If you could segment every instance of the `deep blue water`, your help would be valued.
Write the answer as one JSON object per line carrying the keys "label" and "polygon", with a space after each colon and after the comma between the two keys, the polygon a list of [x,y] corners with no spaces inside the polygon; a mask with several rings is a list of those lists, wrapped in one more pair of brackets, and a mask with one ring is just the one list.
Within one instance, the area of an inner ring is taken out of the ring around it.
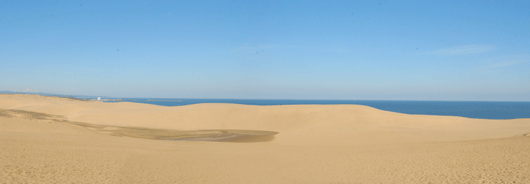
{"label": "deep blue water", "polygon": [[469,118],[490,119],[507,119],[530,118],[530,102],[486,102],[464,101],[382,101],[360,100],[254,100],[232,99],[149,99],[145,98],[135,99],[121,99],[124,101],[131,102],[144,103],[165,106],[179,106],[202,103],[227,103],[253,105],[285,105],[308,104],[351,104],[364,105],[383,110],[402,113],[411,114],[438,115],[467,117]]}

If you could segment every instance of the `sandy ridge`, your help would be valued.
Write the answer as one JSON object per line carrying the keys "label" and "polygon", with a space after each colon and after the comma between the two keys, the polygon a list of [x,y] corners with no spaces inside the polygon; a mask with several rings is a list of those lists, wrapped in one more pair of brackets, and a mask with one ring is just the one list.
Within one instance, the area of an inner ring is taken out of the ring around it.
{"label": "sandy ridge", "polygon": [[100,125],[128,127],[126,126],[159,129],[188,130],[186,131],[215,129],[240,130],[249,130],[279,132],[274,141],[279,143],[294,144],[364,144],[406,142],[435,142],[473,140],[510,137],[530,132],[530,119],[500,120],[488,120],[446,116],[412,115],[384,111],[362,105],[304,105],[258,106],[231,104],[200,104],[185,106],[168,107],[127,102],[109,103],[79,101],[63,98],[34,95],[5,95],[0,95],[0,108],[18,110],[24,110],[61,116],[71,121]]}
{"label": "sandy ridge", "polygon": [[[382,111],[368,107],[351,105],[305,106],[249,106],[229,104],[202,104],[180,107],[163,107],[145,104],[84,102],[52,97],[29,95],[0,95],[0,179],[1,183],[305,183],[530,183],[530,142],[529,119],[507,120],[478,120],[469,118],[411,115]],[[128,133],[132,130],[139,131],[144,136],[162,135],[189,132],[220,135],[229,130],[236,132],[244,130],[279,132],[273,140],[240,144],[229,142],[179,141],[154,140],[148,137],[122,136],[110,135],[114,133]]]}

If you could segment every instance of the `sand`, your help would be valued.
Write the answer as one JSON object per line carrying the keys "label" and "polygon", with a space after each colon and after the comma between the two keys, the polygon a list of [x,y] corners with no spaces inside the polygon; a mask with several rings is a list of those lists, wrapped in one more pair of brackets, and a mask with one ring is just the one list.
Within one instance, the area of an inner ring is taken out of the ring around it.
{"label": "sand", "polygon": [[444,116],[410,115],[384,111],[361,105],[311,105],[255,106],[231,104],[202,104],[174,107],[168,107],[124,102],[116,103],[107,103],[30,95],[0,94],[0,183],[530,183],[530,119],[500,120],[485,120]]}

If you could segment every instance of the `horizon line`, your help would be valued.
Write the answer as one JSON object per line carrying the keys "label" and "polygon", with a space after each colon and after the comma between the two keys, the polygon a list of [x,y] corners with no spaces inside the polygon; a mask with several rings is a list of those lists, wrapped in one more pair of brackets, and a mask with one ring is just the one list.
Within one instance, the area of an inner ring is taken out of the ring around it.
{"label": "horizon line", "polygon": [[524,101],[502,100],[504,101],[496,100],[397,100],[385,99],[381,100],[381,99],[377,100],[371,99],[372,100],[350,99],[292,99],[284,98],[286,99],[276,98],[176,98],[156,97],[150,98],[152,97],[112,97],[108,96],[86,95],[70,95],[60,94],[41,92],[28,92],[6,91],[0,91],[0,94],[22,94],[47,96],[62,97],[77,97],[75,98],[84,97],[90,97],[85,99],[97,98],[98,97],[116,99],[194,99],[217,100],[292,100],[309,101],[313,100],[316,101],[320,100],[341,101],[411,101],[434,102],[530,102],[530,101]]}

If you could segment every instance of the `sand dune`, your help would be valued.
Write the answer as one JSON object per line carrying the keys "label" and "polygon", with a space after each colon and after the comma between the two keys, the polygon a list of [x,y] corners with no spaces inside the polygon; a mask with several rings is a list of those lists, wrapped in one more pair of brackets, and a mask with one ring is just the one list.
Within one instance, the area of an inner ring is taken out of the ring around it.
{"label": "sand dune", "polygon": [[[11,95],[1,94],[0,99],[0,150],[5,150],[0,153],[0,183],[180,183],[429,183],[487,183],[530,182],[530,137],[526,136],[530,131],[530,119],[502,120],[483,120],[467,118],[400,114],[358,105],[312,105],[256,106],[229,104],[202,104],[174,107],[168,107],[124,102],[116,103],[87,102],[55,97],[47,97],[36,95]],[[169,141],[155,139],[181,140]]]}
{"label": "sand dune", "polygon": [[361,105],[295,105],[273,106],[256,106],[232,104],[200,104],[185,106],[168,107],[127,102],[117,103],[87,102],[55,97],[47,97],[35,95],[0,95],[1,109],[23,110],[61,116],[66,120],[100,125],[125,126],[159,129],[192,130],[227,129],[255,130],[279,132],[274,141],[278,143],[293,144],[366,144],[400,142],[432,142],[474,140],[509,137],[530,132],[530,119],[502,120],[485,120],[445,116],[410,115],[384,111]]}

